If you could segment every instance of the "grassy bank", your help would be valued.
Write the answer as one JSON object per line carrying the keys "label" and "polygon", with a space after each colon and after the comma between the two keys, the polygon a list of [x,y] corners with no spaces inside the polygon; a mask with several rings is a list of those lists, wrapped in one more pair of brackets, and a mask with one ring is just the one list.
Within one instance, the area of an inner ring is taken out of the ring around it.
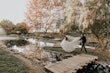
{"label": "grassy bank", "polygon": [[29,73],[29,68],[23,63],[25,62],[23,62],[17,58],[12,55],[8,52],[1,49],[0,50],[0,73]]}

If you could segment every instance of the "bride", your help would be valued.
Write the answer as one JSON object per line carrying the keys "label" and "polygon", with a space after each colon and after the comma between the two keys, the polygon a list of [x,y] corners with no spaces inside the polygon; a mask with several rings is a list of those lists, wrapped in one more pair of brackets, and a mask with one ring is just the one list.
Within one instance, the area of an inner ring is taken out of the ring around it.
{"label": "bride", "polygon": [[80,37],[74,37],[66,35],[66,38],[65,36],[61,43],[61,46],[65,52],[71,52],[75,50],[75,49],[79,47],[78,46],[80,43]]}

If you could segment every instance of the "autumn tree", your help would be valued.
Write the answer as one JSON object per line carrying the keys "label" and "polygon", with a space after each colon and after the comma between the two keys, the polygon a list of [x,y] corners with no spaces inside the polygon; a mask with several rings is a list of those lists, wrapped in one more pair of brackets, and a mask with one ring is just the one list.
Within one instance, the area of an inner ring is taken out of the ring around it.
{"label": "autumn tree", "polygon": [[103,47],[104,34],[107,33],[108,33],[108,29],[110,28],[109,25],[110,27],[110,10],[109,9],[110,5],[110,1],[108,0],[97,0],[91,1],[87,0],[88,5],[87,3],[86,5],[88,8],[90,12],[89,15],[90,19],[89,17],[89,21],[92,21],[92,23],[90,22],[88,23],[92,25],[89,25],[89,27],[92,32],[98,40]]}
{"label": "autumn tree", "polygon": [[26,20],[27,24],[33,28],[36,28],[37,30],[40,29],[46,31],[49,29],[51,30],[52,29],[53,31],[53,28],[56,28],[56,23],[57,25],[58,20],[63,19],[64,19],[64,12],[63,14],[64,10],[63,12],[64,8],[64,4],[65,0],[31,0],[28,5],[28,10],[26,14]]}
{"label": "autumn tree", "polygon": [[25,22],[20,22],[22,23],[19,23],[16,25],[15,32],[20,34],[24,34],[28,33],[29,28]]}
{"label": "autumn tree", "polygon": [[108,0],[85,0],[85,3],[83,3],[79,0],[69,0],[65,3],[67,3],[66,6],[66,19],[64,27],[63,26],[64,32],[68,32],[74,25],[79,27],[79,31],[84,32],[85,30],[86,29],[92,30],[91,31],[95,36],[101,45],[103,45],[103,34],[107,32],[108,30],[108,26],[110,26],[110,1]]}
{"label": "autumn tree", "polygon": [[4,30],[5,28],[6,33],[9,34],[13,33],[13,31],[15,27],[15,26],[11,21],[7,20],[2,20],[0,23],[1,26]]}

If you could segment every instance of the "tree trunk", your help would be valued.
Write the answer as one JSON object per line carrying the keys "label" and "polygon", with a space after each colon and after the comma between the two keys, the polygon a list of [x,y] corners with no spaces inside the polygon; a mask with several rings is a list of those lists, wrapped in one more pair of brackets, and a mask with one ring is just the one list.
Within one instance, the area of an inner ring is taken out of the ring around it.
{"label": "tree trunk", "polygon": [[103,39],[100,39],[102,38],[98,36],[100,35],[97,35],[95,31],[92,29],[91,30],[92,32],[95,36],[102,48],[103,46]]}

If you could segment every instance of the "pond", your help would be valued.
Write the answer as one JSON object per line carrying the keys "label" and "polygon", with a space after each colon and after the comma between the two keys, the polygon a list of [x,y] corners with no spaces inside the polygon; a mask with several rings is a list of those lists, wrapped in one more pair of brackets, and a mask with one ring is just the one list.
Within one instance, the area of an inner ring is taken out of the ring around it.
{"label": "pond", "polygon": [[[19,52],[26,52],[27,51],[35,50],[38,47],[42,48],[42,47],[45,47],[45,46],[50,46],[50,47],[53,47],[55,45],[55,43],[45,42],[37,39],[29,38],[29,39],[24,40],[24,42],[23,42],[23,40],[19,40],[15,42],[19,42],[20,41],[21,43],[18,43],[18,45],[20,45],[22,43],[23,44],[23,43],[28,43],[23,45],[23,46],[17,46],[17,44],[15,44],[12,46],[12,49],[14,49],[14,50],[18,50]],[[25,41],[27,41],[25,42]]]}
{"label": "pond", "polygon": [[18,39],[18,37],[14,37],[6,36],[0,36],[0,40],[14,40]]}
{"label": "pond", "polygon": [[[46,47],[44,46],[51,47],[62,47],[60,45],[60,41],[53,40],[56,41],[54,43],[52,39],[51,41],[50,41],[43,39],[27,38],[23,38],[21,39],[18,37],[14,37],[6,36],[2,36],[1,35],[0,40],[5,41],[5,45],[6,43],[7,47],[11,47],[13,50],[17,50],[19,52],[25,52],[25,50],[28,51],[26,50],[32,50],[36,47],[32,47],[32,46],[36,46],[36,45],[41,48]],[[95,48],[93,47],[85,46],[87,47],[85,48]],[[79,48],[81,48],[80,44],[78,47]],[[31,46],[31,48],[29,49],[29,46]],[[56,38],[55,37],[55,39],[56,39]],[[109,51],[110,51],[110,50],[109,49]]]}
{"label": "pond", "polygon": [[[23,38],[25,39],[20,39],[19,37],[15,37],[5,36],[1,36],[0,39],[2,41],[4,41],[7,47],[12,47],[13,49],[19,51],[17,52],[22,52],[26,50],[29,50],[29,48],[27,47],[31,46],[31,51],[33,49],[32,46],[32,45],[35,46],[36,45],[40,47],[48,46],[52,47],[55,46],[55,43],[47,42],[39,39],[27,38],[29,39]],[[35,47],[34,46],[34,48],[35,48]]]}
{"label": "pond", "polygon": [[56,43],[54,42],[47,41],[43,39],[44,40],[40,39],[26,38],[20,39],[22,38],[14,37],[6,37],[6,35],[4,39],[4,37],[1,37],[2,40],[8,48],[9,50],[15,52],[13,53],[18,53],[24,55],[25,57],[32,58],[30,59],[36,58],[36,60],[39,59],[43,59],[41,60],[46,59],[44,60],[49,61],[50,59],[50,57],[51,57],[51,61],[53,59],[55,58],[52,57],[51,56],[55,53],[56,52],[51,52],[51,53],[47,51],[46,51],[43,49],[42,48],[46,46],[50,47],[54,47]]}

